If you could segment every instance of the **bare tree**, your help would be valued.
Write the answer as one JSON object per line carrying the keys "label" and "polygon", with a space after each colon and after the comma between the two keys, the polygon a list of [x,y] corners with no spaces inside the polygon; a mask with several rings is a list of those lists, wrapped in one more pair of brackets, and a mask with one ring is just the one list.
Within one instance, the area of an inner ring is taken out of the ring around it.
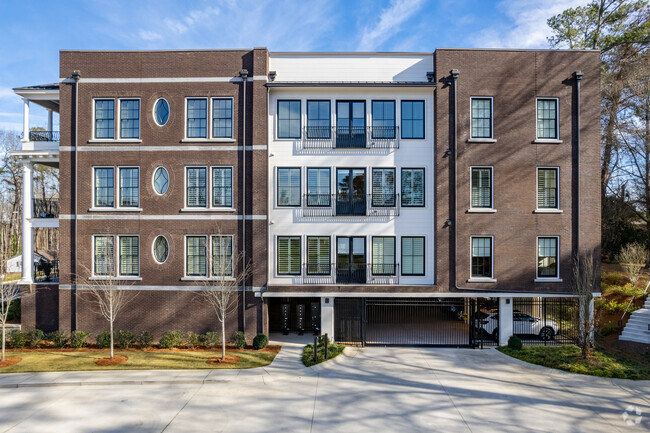
{"label": "bare tree", "polygon": [[212,307],[214,314],[221,327],[221,341],[222,351],[221,358],[225,360],[226,344],[225,324],[228,317],[238,309],[238,294],[240,290],[245,291],[245,284],[252,273],[252,266],[249,261],[244,267],[243,263],[243,251],[234,255],[233,236],[217,234],[210,237],[210,245],[205,247],[210,249],[210,253],[211,263],[206,268],[205,273],[206,277],[200,280],[201,289],[198,293],[199,298]]}
{"label": "bare tree", "polygon": [[634,286],[638,282],[641,271],[645,266],[648,255],[646,248],[642,244],[634,242],[635,243],[628,244],[623,248],[617,257],[618,260],[628,275],[630,281]]}
{"label": "bare tree", "polygon": [[4,274],[0,278],[0,321],[2,328],[2,340],[0,361],[5,361],[5,355],[6,325],[8,318],[9,309],[13,301],[18,298],[19,292],[19,286],[14,282],[4,282]]}
{"label": "bare tree", "polygon": [[578,300],[579,306],[579,345],[581,349],[583,359],[587,359],[590,355],[593,347],[594,318],[593,311],[593,292],[596,280],[595,276],[594,261],[593,255],[589,254],[581,254],[574,257],[573,270],[573,290]]}

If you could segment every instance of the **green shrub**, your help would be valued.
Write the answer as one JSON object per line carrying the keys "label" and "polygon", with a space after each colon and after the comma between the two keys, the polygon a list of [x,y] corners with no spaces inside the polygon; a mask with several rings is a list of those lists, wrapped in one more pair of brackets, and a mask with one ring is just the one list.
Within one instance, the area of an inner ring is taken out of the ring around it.
{"label": "green shrub", "polygon": [[237,349],[241,349],[245,348],[246,344],[246,338],[244,333],[240,331],[234,333],[232,338],[231,341],[233,344]]}
{"label": "green shrub", "polygon": [[[627,303],[620,302],[620,303],[614,300],[607,300],[599,307],[608,313],[611,314],[622,313],[625,309],[627,307]],[[628,311],[632,310],[632,307],[631,307]]]}
{"label": "green shrub", "polygon": [[510,349],[520,351],[518,350],[522,350],[523,346],[521,339],[515,335],[512,335],[508,340],[507,347]]}
{"label": "green shrub", "polygon": [[122,349],[127,349],[131,347],[132,347],[136,340],[136,339],[135,335],[131,332],[130,331],[120,330],[118,333],[118,346]]}
{"label": "green shrub", "polygon": [[76,330],[71,332],[70,339],[70,347],[77,349],[85,347],[87,344],[87,340],[89,333],[84,331]]}
{"label": "green shrub", "polygon": [[111,341],[110,336],[110,332],[108,331],[103,331],[96,336],[96,342],[97,346],[99,349],[103,349],[110,348],[110,343]]}
{"label": "green shrub", "polygon": [[255,350],[259,350],[265,348],[268,344],[268,338],[265,334],[261,333],[255,336],[253,340],[253,347]]}
{"label": "green shrub", "polygon": [[618,333],[619,329],[618,324],[615,323],[611,321],[608,321],[608,322],[604,324],[599,328],[598,332],[600,336],[606,336]]}
{"label": "green shrub", "polygon": [[45,339],[53,343],[55,348],[62,348],[68,343],[69,339],[68,335],[63,331],[59,330],[46,334]]}
{"label": "green shrub", "polygon": [[643,288],[636,287],[630,283],[623,285],[613,285],[602,288],[602,293],[605,295],[618,295],[626,298],[630,298],[633,296],[640,296],[643,292]]}
{"label": "green shrub", "polygon": [[[305,366],[311,366],[325,361],[325,338],[320,337],[317,346],[317,361],[314,363],[314,347],[313,343],[307,344],[303,350],[302,361]],[[329,338],[327,349],[327,359],[331,359],[343,352],[345,345],[338,343],[333,343]]]}
{"label": "green shrub", "polygon": [[40,347],[45,336],[44,332],[38,329],[32,329],[34,330],[29,331],[27,337],[29,341],[29,347],[33,349],[38,348]]}
{"label": "green shrub", "polygon": [[21,349],[25,347],[28,342],[28,337],[27,333],[19,330],[13,330],[9,335],[9,343],[13,349]]}
{"label": "green shrub", "polygon": [[214,348],[220,344],[220,334],[217,332],[206,332],[208,333],[199,335],[199,340],[201,345],[205,346],[207,348]]}
{"label": "green shrub", "polygon": [[143,331],[137,338],[137,342],[140,348],[143,349],[150,347],[153,343],[154,339],[153,334],[149,331]]}
{"label": "green shrub", "polygon": [[624,286],[630,282],[626,275],[621,272],[610,272],[608,273],[604,273],[601,279],[601,288],[603,285],[608,286]]}
{"label": "green shrub", "polygon": [[190,332],[185,333],[183,337],[183,344],[188,348],[193,349],[200,345],[200,335],[190,331]]}
{"label": "green shrub", "polygon": [[160,348],[170,349],[175,348],[181,345],[183,340],[183,333],[180,331],[166,331],[162,336],[159,342]]}

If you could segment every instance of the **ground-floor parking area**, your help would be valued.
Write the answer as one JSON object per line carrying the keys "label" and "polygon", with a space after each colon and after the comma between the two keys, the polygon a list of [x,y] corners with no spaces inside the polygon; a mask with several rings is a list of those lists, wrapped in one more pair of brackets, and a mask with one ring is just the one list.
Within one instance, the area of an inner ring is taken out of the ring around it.
{"label": "ground-floor parking area", "polygon": [[[490,349],[371,347],[313,369],[303,368],[297,360],[300,346],[286,346],[271,367],[242,371],[135,372],[40,375],[0,375],[0,431],[23,432],[127,431],[132,432],[369,432],[524,432],[629,432],[650,430],[650,382],[617,381],[570,374],[528,366]],[[30,386],[50,380],[60,386]],[[147,383],[156,377],[165,382],[156,384]],[[24,387],[11,388],[16,383]]]}

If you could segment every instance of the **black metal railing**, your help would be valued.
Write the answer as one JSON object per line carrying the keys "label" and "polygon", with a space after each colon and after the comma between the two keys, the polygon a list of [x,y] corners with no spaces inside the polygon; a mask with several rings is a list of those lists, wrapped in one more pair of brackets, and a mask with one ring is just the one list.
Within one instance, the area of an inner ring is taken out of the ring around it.
{"label": "black metal railing", "polygon": [[368,284],[399,284],[399,264],[368,264]]}
{"label": "black metal railing", "polygon": [[367,280],[367,264],[363,263],[354,263],[345,265],[337,263],[336,268],[336,284],[366,284]]}
{"label": "black metal railing", "polygon": [[40,262],[35,264],[34,271],[34,282],[55,282],[59,280],[59,261],[55,260],[49,261],[41,260]]}
{"label": "black metal railing", "polygon": [[29,141],[41,141],[58,142],[60,134],[59,131],[30,131],[29,136]]}
{"label": "black metal railing", "polygon": [[59,218],[59,199],[33,199],[33,206],[34,218]]}
{"label": "black metal railing", "polygon": [[521,339],[524,345],[548,345],[575,344],[579,339],[579,307],[577,298],[513,298],[513,333]]}
{"label": "black metal railing", "polygon": [[400,211],[400,199],[399,194],[387,194],[383,193],[375,194],[347,194],[305,194],[303,197],[303,216],[308,217],[354,216],[398,216]]}
{"label": "black metal railing", "polygon": [[399,127],[374,127],[370,126],[360,127],[341,127],[305,126],[303,132],[303,147],[306,149],[395,149],[399,148]]}
{"label": "black metal railing", "polygon": [[325,264],[321,264],[308,263],[303,265],[302,280],[302,284],[334,284],[334,278],[331,270],[335,268],[335,263]]}
{"label": "black metal railing", "polygon": [[339,194],[336,194],[336,204],[335,215],[344,216],[365,216],[367,207],[367,198],[366,194],[360,193],[343,193]]}

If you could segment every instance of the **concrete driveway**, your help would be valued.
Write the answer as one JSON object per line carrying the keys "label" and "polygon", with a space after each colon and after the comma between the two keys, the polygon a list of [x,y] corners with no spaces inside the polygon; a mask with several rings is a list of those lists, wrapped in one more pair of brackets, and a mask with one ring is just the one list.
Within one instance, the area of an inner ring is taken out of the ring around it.
{"label": "concrete driveway", "polygon": [[[559,372],[525,365],[493,350],[422,348],[367,348],[312,369],[302,367],[298,360],[300,345],[286,345],[272,365],[263,369],[232,371],[73,373],[53,375],[0,375],[0,431],[23,432],[58,431],[227,432],[448,432],[621,432],[650,431],[650,383],[602,379]],[[163,383],[149,383],[157,377]],[[43,385],[49,381],[58,386]]]}

